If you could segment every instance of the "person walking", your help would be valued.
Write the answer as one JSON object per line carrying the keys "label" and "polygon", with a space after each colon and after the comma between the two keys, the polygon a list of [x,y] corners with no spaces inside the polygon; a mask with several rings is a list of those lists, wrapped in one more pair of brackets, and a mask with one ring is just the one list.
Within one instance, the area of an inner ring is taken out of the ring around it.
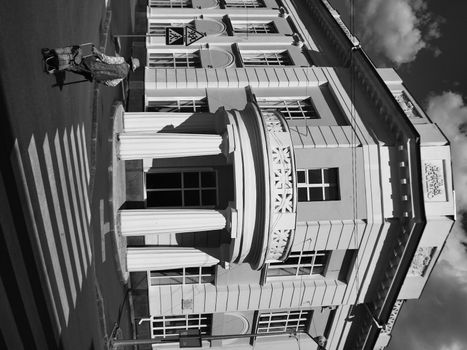
{"label": "person walking", "polygon": [[131,57],[126,61],[124,57],[118,56],[109,56],[102,53],[93,45],[91,55],[84,55],[81,46],[71,46],[62,48],[48,49],[42,49],[42,53],[46,64],[46,70],[50,73],[54,73],[57,71],[70,71],[83,76],[88,80],[97,82],[112,87],[116,86],[127,77],[129,73],[136,70],[140,65],[139,59]]}

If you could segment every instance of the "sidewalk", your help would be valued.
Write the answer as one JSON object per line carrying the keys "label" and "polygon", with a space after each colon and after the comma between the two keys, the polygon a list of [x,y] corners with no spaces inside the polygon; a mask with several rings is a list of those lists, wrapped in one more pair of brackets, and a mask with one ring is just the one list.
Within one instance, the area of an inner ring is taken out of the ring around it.
{"label": "sidewalk", "polygon": [[[99,188],[95,188],[97,167],[102,177],[102,160],[98,158],[98,148],[102,148],[102,143],[106,143],[110,146],[105,148],[111,153],[109,166],[107,170],[109,187],[108,196],[108,201],[110,208],[110,238],[113,242],[113,258],[116,263],[116,269],[121,283],[129,289],[129,275],[126,269],[126,239],[119,236],[115,226],[116,222],[116,213],[121,204],[125,201],[125,186],[115,186],[115,184],[124,184],[125,168],[124,163],[117,160],[115,148],[116,144],[115,136],[122,124],[123,106],[121,102],[114,102],[109,112],[109,107],[112,102],[108,102],[109,88],[104,88],[94,83],[92,114],[92,123],[90,153],[90,198],[94,198],[95,191],[99,196]],[[105,315],[109,316],[109,311],[116,307],[115,302],[107,300],[103,294],[99,285],[100,281],[96,276],[96,298],[101,330],[105,343],[105,349],[109,349],[111,338],[128,338],[129,334],[123,335],[117,322],[113,329],[108,328],[114,320],[111,315],[107,321]],[[108,52],[112,43],[112,11],[111,7],[114,0],[106,0],[105,14],[102,20],[99,47],[101,52]],[[131,326],[130,337],[135,337],[134,314],[131,291],[128,289],[128,297],[121,300],[120,308],[125,308],[125,304],[128,303]],[[125,100],[125,84],[114,89],[121,89]],[[108,122],[111,130],[106,131]],[[103,110],[102,105],[108,106]],[[115,18],[119,19],[118,12]],[[114,27],[119,24],[113,24]]]}

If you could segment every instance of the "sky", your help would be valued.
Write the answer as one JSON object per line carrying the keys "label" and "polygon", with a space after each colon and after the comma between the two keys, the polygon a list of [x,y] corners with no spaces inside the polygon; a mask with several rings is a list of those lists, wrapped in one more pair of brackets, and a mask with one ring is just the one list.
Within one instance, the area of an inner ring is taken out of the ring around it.
{"label": "sky", "polygon": [[[394,67],[411,93],[433,121],[437,123],[450,141],[451,146],[457,209],[457,220],[420,299],[406,302],[401,311],[393,331],[389,350],[467,350],[467,145],[467,47],[464,36],[467,32],[467,0],[329,0],[350,28],[350,12],[354,13],[355,33],[365,50],[377,67]],[[355,11],[349,11],[351,2]]]}

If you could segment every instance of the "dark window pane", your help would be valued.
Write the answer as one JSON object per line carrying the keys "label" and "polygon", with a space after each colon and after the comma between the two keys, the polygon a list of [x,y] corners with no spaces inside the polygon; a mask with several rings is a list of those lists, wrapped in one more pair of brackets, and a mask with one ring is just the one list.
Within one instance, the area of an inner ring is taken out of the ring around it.
{"label": "dark window pane", "polygon": [[198,284],[199,282],[199,276],[186,276],[185,279],[185,284]]}
{"label": "dark window pane", "polygon": [[294,276],[296,273],[296,268],[291,268],[293,267],[289,268],[269,268],[267,274],[269,277],[274,276]]}
{"label": "dark window pane", "polygon": [[208,267],[202,267],[202,273],[205,274],[210,274],[214,275],[215,271],[215,267],[214,266],[210,266]]}
{"label": "dark window pane", "polygon": [[181,187],[181,173],[149,173],[146,177],[146,188],[151,189],[179,188]]}
{"label": "dark window pane", "polygon": [[318,184],[322,183],[321,170],[322,169],[311,169],[313,170],[308,170],[309,181],[307,182],[310,184]]}
{"label": "dark window pane", "polygon": [[298,201],[302,202],[307,201],[307,188],[298,188]]}
{"label": "dark window pane", "polygon": [[199,188],[199,173],[197,172],[186,172],[184,173],[183,174],[184,184],[184,188]]}
{"label": "dark window pane", "polygon": [[181,191],[147,191],[147,207],[182,207],[182,200]]}
{"label": "dark window pane", "polygon": [[300,183],[305,183],[305,171],[297,171],[297,181]]}
{"label": "dark window pane", "polygon": [[327,183],[333,184],[337,184],[338,178],[338,173],[337,168],[331,168],[329,169],[324,169],[324,182]]}
{"label": "dark window pane", "polygon": [[339,198],[339,193],[338,188],[337,186],[334,186],[330,187],[326,187],[325,190],[325,199],[328,200],[338,200]]}
{"label": "dark window pane", "polygon": [[155,271],[151,271],[151,277],[166,276],[181,276],[183,275],[183,271],[180,269],[173,269],[171,270]]}
{"label": "dark window pane", "polygon": [[201,175],[201,181],[202,187],[216,187],[216,176],[215,172],[209,171],[211,172],[202,172]]}
{"label": "dark window pane", "polygon": [[214,283],[214,275],[211,275],[207,276],[202,276],[201,282],[204,283]]}
{"label": "dark window pane", "polygon": [[215,206],[217,203],[217,191],[213,189],[214,190],[202,190],[202,205],[209,206]]}
{"label": "dark window pane", "polygon": [[190,268],[185,268],[185,274],[188,275],[198,275],[199,273],[199,268],[197,267],[188,267]]}
{"label": "dark window pane", "polygon": [[200,205],[199,190],[185,190],[184,193],[184,198],[185,202],[184,205],[187,206],[198,206]]}
{"label": "dark window pane", "polygon": [[299,275],[310,275],[311,271],[311,267],[309,266],[305,266],[307,267],[300,267],[299,270]]}
{"label": "dark window pane", "polygon": [[167,278],[153,279],[154,285],[171,285],[182,284],[182,277],[178,277],[176,278]]}
{"label": "dark window pane", "polygon": [[323,200],[322,188],[320,187],[317,187],[313,188],[309,188],[310,198],[311,201],[319,201]]}

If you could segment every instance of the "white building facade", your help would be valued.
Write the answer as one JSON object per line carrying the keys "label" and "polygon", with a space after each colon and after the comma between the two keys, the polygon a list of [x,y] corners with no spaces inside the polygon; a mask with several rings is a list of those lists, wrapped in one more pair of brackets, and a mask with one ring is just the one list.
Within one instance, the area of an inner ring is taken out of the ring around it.
{"label": "white building facade", "polygon": [[[392,69],[375,69],[328,1],[256,0],[150,0],[146,12],[147,32],[144,82],[132,81],[133,86],[145,85],[140,107],[124,113],[118,133],[117,158],[126,165],[126,202],[116,214],[117,229],[127,242],[126,264],[133,284],[138,336],[173,341],[157,347],[178,347],[179,333],[186,330],[200,330],[203,347],[232,347],[239,349],[304,346],[308,349],[383,349],[388,343],[393,323],[404,300],[419,297],[454,221],[455,206],[449,144],[436,125],[429,120]],[[166,26],[188,26],[207,35],[190,46],[166,46],[165,31]],[[227,336],[220,340],[209,336]]]}

